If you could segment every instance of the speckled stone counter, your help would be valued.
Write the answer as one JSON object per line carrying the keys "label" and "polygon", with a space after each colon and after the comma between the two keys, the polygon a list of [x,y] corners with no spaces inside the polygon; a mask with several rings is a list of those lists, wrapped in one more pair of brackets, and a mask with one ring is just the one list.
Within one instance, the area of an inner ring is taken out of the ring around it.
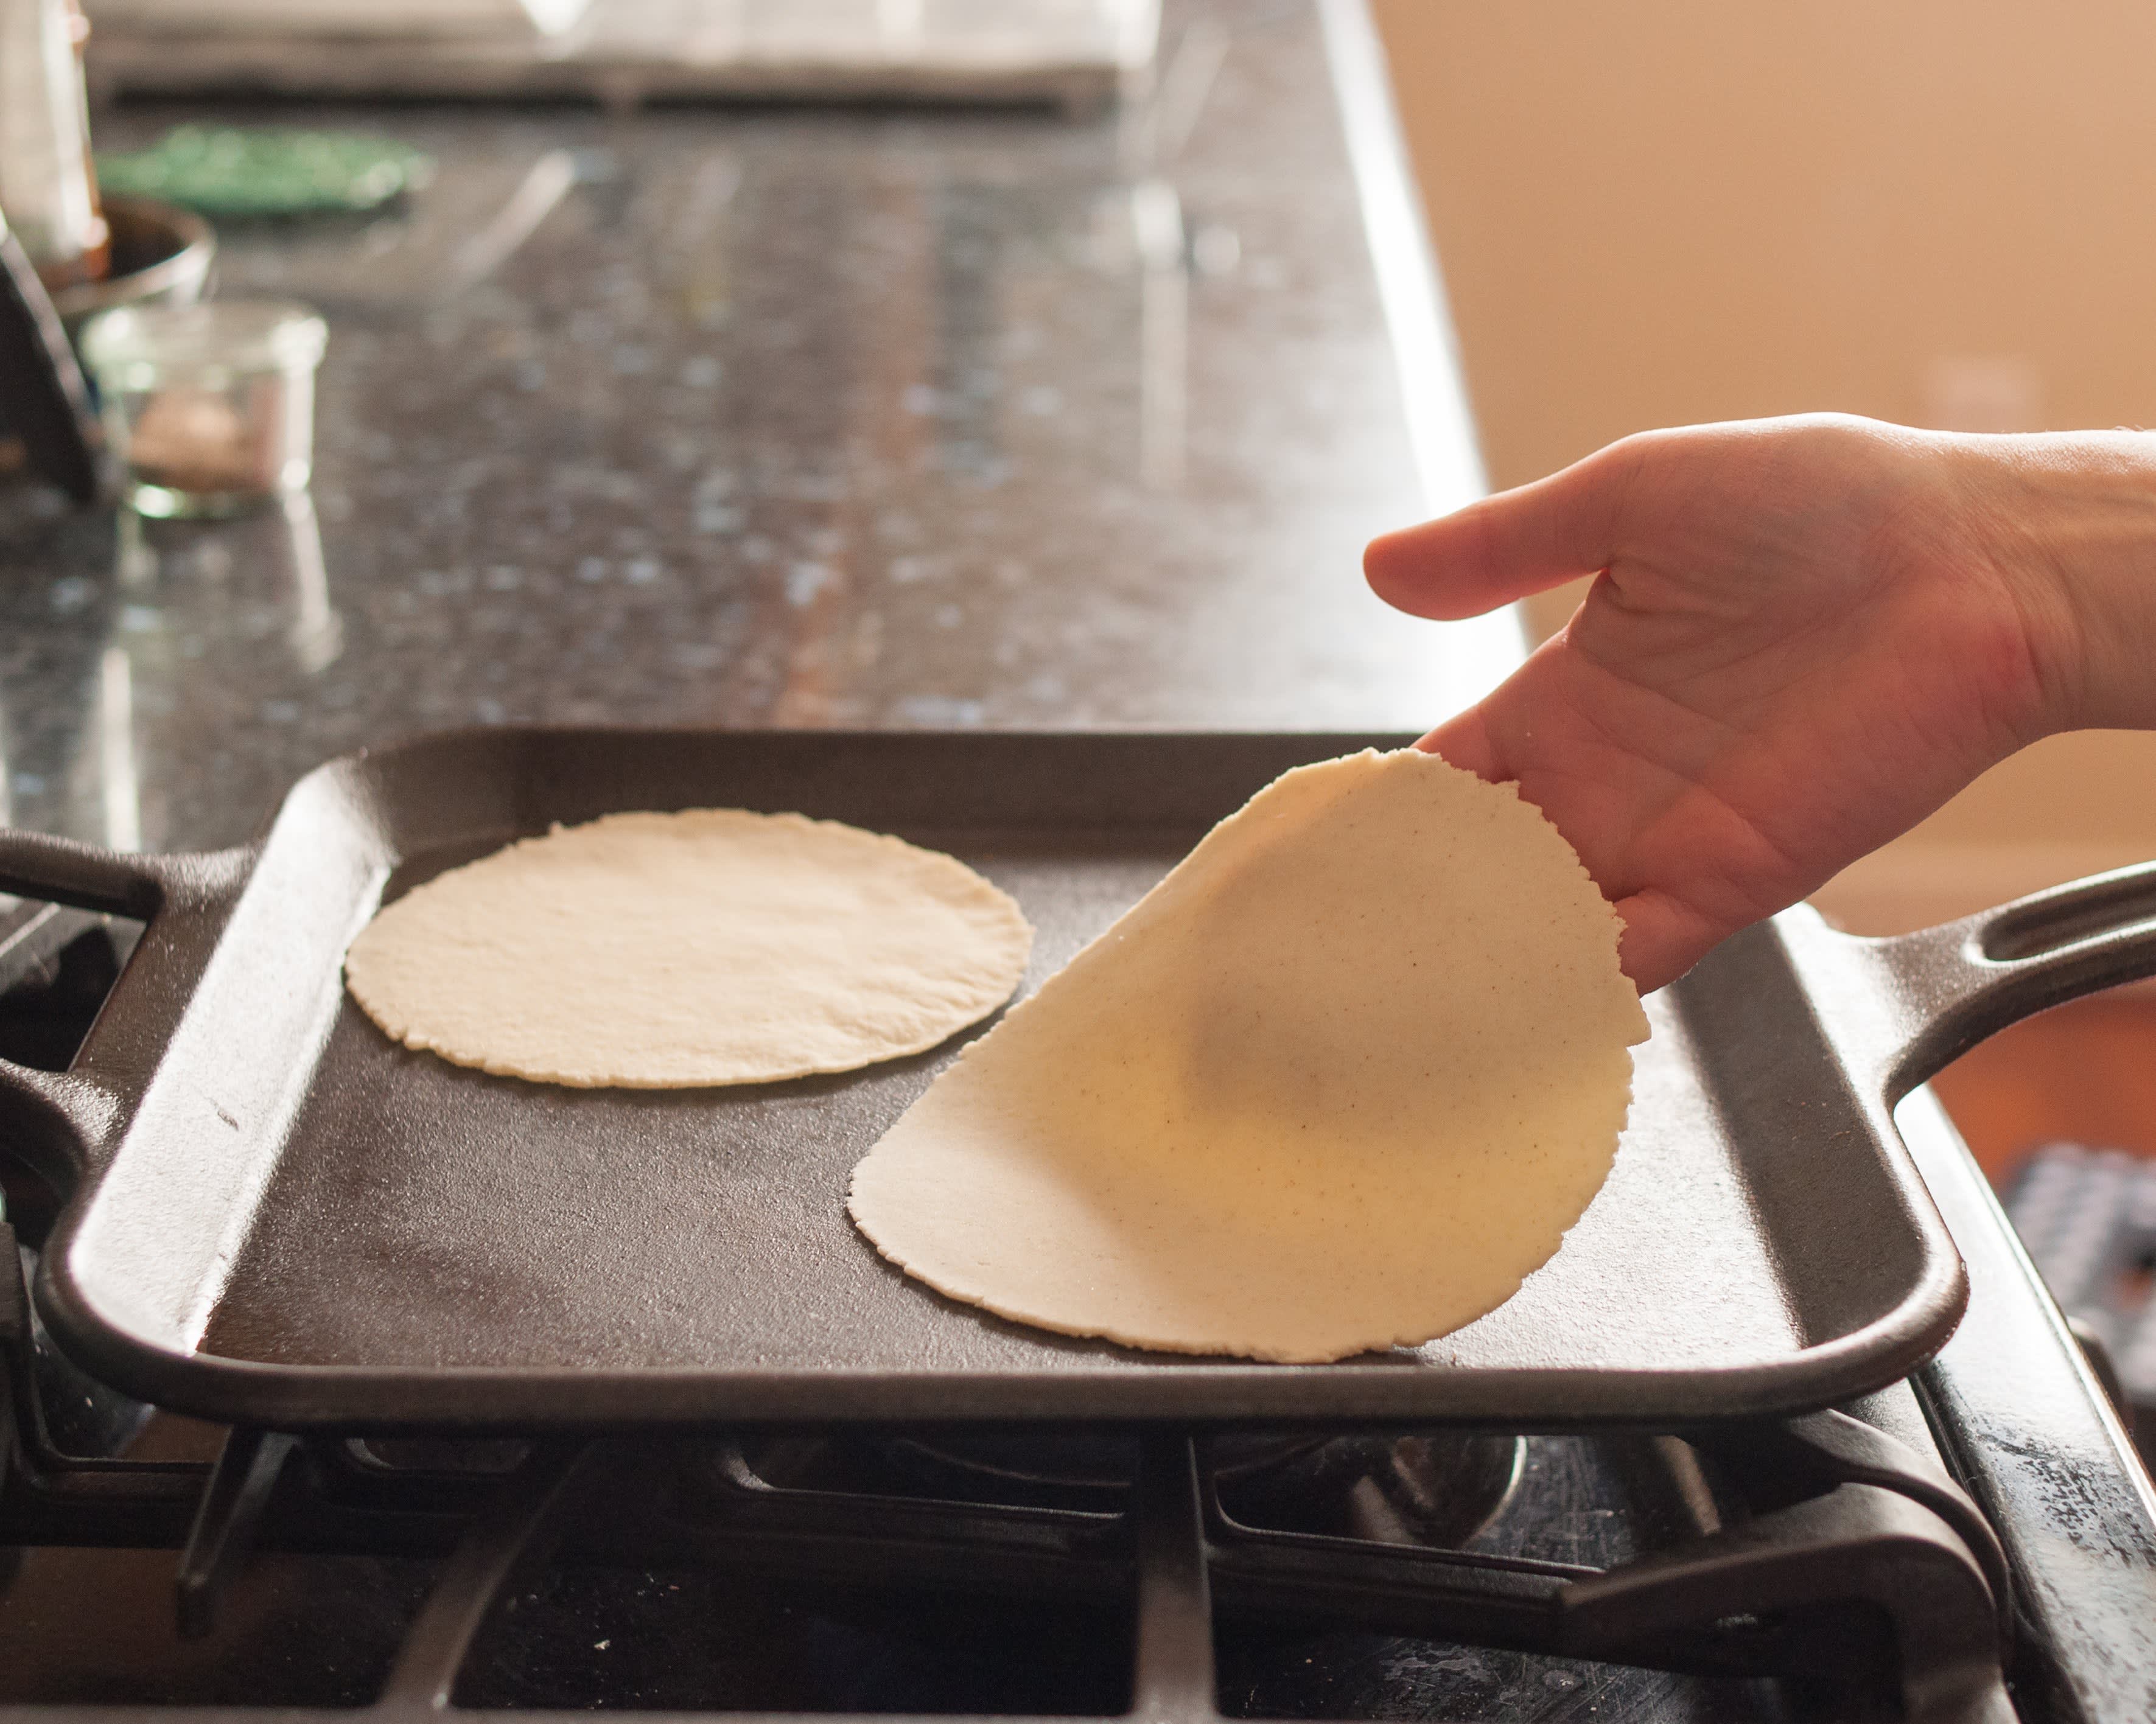
{"label": "speckled stone counter", "polygon": [[[0,489],[0,812],[13,824],[151,849],[218,845],[249,834],[295,777],[328,756],[424,727],[538,721],[766,726],[1417,727],[1451,708],[1433,627],[1390,613],[1363,587],[1358,554],[1369,534],[1424,513],[1388,330],[1319,18],[1301,4],[1170,6],[1161,99],[1100,120],[892,110],[364,108],[231,115],[392,133],[434,154],[439,178],[407,208],[370,220],[224,229],[219,290],[304,298],[328,317],[312,495],[285,511],[213,526],[68,512],[56,495],[16,480]],[[187,113],[126,108],[100,117],[102,144],[146,142]]]}

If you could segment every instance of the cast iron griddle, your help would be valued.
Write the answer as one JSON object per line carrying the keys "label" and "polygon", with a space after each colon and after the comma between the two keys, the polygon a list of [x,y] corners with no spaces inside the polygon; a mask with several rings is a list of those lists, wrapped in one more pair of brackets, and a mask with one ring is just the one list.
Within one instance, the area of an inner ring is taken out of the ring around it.
{"label": "cast iron griddle", "polygon": [[1674,1422],[1816,1408],[1895,1380],[1944,1341],[1965,1297],[1959,1261],[1891,1125],[1889,1101],[1960,1049],[2018,1014],[2156,967],[2156,872],[2133,870],[1902,942],[1859,942],[1795,911],[1733,941],[1650,1005],[1654,1039],[1638,1051],[1635,1107],[1613,1178],[1553,1260],[1498,1311],[1432,1345],[1312,1367],[1153,1355],[1032,1331],[942,1299],[882,1261],[843,1213],[849,1171],[957,1045],[855,1075],[702,1091],[576,1091],[486,1076],[393,1044],[343,995],[340,957],[382,896],[516,837],[619,809],[738,806],[838,818],[953,851],[1016,895],[1040,930],[1029,989],[1143,892],[1214,821],[1288,766],[1397,739],[1337,736],[969,735],[499,730],[441,735],[328,763],[297,785],[259,845],[208,857],[119,857],[19,833],[0,838],[0,887],[153,918],[74,1071],[62,1077],[0,1069],[0,1100],[71,1202],[45,1254],[38,1296],[67,1349],[121,1388],[203,1416],[275,1427],[617,1425],[738,1420],[1104,1419],[1477,1420],[1524,1429],[1612,1418]]}

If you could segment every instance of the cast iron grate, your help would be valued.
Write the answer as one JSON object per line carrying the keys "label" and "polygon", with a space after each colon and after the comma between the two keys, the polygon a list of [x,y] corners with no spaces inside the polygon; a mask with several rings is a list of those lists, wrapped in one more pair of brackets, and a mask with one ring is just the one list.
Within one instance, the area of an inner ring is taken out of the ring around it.
{"label": "cast iron grate", "polygon": [[[1742,1501],[1724,1523],[1608,1568],[1281,1529],[1238,1517],[1208,1434],[1168,1428],[1133,1432],[1134,1475],[1115,1506],[964,1501],[776,1485],[757,1468],[758,1437],[366,1442],[234,1429],[213,1463],[68,1458],[53,1444],[39,1397],[26,1289],[17,1275],[0,1280],[10,1447],[0,1503],[0,1537],[11,1546],[121,1546],[178,1550],[172,1605],[182,1634],[207,1634],[240,1577],[271,1554],[298,1551],[418,1563],[431,1578],[376,1688],[354,1706],[287,1709],[291,1720],[482,1718],[514,1704],[524,1716],[570,1714],[503,1691],[505,1619],[552,1563],[625,1565],[651,1573],[730,1571],[776,1589],[804,1581],[866,1592],[896,1588],[1014,1609],[1024,1599],[1056,1599],[1095,1626],[1086,1639],[1128,1655],[1121,1675],[1062,1683],[1056,1705],[1020,1686],[1036,1714],[1202,1721],[1223,1715],[1219,1650],[1234,1664],[1239,1634],[1336,1628],[1726,1677],[1773,1677],[1843,1716],[2008,1717],[2000,1683],[2007,1581],[2004,1560],[1983,1517],[1936,1465],[1866,1424],[1839,1414],[1686,1434],[1687,1443]],[[154,1706],[67,1707],[74,1719],[157,1716]],[[1068,1696],[1102,1703],[1073,1715]]]}

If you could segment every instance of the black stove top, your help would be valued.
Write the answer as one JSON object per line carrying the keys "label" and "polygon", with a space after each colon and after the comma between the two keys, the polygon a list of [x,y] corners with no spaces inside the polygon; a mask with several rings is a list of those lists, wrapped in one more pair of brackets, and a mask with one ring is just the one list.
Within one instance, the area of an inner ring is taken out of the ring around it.
{"label": "black stove top", "polygon": [[[758,1429],[639,1439],[222,1431],[127,1401],[77,1372],[43,1337],[20,1276],[1,1273],[0,1712],[14,1718],[146,1718],[178,1706],[281,1709],[288,1717],[617,1709],[755,1714],[1426,1719],[2138,1718],[2156,1716],[2156,1534],[2145,1476],[1958,1143],[1921,1107],[1904,1125],[1969,1265],[1974,1296],[1962,1331],[1918,1377],[1844,1411],[1696,1430],[1567,1433],[987,1428]],[[0,927],[0,1054],[63,1065],[124,949],[102,921],[19,912]],[[13,1170],[6,1193],[27,1265],[52,1203]]]}
{"label": "black stove top", "polygon": [[38,1429],[51,1390],[99,1401],[57,1361],[18,1347],[9,1393],[18,1424],[0,1510],[18,1549],[0,1604],[0,1699],[46,1705],[671,1710],[799,1712],[1295,1717],[1900,1716],[1897,1696],[1950,1697],[1961,1717],[1995,1687],[1999,1642],[1981,1520],[1921,1458],[1840,1415],[1703,1436],[1135,1432],[827,1431],[630,1441],[292,1438],[149,1418],[116,1458],[63,1458]]}

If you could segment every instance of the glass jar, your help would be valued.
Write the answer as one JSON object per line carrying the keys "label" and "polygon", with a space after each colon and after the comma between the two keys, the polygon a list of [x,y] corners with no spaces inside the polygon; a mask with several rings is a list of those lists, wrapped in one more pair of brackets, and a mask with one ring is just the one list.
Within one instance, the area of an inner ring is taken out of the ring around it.
{"label": "glass jar", "polygon": [[130,306],[104,312],[85,326],[79,343],[85,363],[97,383],[108,439],[127,466],[127,500],[143,515],[162,517],[232,514],[305,488],[311,474],[313,377],[326,346],[326,327],[318,313],[295,302],[218,300],[195,305]]}

